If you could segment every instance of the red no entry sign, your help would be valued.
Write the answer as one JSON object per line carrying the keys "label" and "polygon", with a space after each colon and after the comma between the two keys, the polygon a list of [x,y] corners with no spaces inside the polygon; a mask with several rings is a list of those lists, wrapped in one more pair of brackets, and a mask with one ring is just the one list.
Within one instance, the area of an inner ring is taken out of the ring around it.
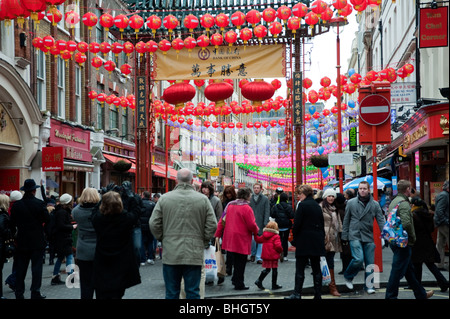
{"label": "red no entry sign", "polygon": [[359,113],[360,119],[364,122],[369,125],[378,125],[382,124],[389,118],[390,114],[390,103],[384,96],[377,94],[373,94],[365,97],[360,103]]}

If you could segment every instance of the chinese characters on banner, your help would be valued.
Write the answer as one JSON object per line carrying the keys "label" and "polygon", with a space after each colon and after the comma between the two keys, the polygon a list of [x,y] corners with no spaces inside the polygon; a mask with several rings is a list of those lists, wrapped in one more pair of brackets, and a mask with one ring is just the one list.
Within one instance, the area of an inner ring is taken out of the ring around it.
{"label": "chinese characters on banner", "polygon": [[189,80],[202,79],[233,79],[256,78],[276,78],[285,77],[285,50],[284,45],[266,45],[262,47],[257,46],[235,47],[231,50],[228,48],[205,48],[195,47],[190,53],[186,50],[181,50],[177,54],[175,50],[169,50],[164,56],[155,54],[155,70],[153,74],[155,80],[174,80],[185,79]]}
{"label": "chinese characters on banner", "polygon": [[42,170],[45,171],[63,171],[64,169],[64,149],[61,145],[56,147],[43,147],[42,150]]}
{"label": "chinese characters on banner", "polygon": [[302,73],[300,72],[294,72],[293,75],[293,91],[292,95],[293,103],[293,125],[301,125],[302,123],[302,115],[303,117],[302,108]]}
{"label": "chinese characters on banner", "polygon": [[147,97],[146,92],[146,76],[138,76],[137,79],[137,95],[136,93],[137,99],[136,97],[137,105],[137,128],[146,128],[147,126],[147,122],[146,101]]}

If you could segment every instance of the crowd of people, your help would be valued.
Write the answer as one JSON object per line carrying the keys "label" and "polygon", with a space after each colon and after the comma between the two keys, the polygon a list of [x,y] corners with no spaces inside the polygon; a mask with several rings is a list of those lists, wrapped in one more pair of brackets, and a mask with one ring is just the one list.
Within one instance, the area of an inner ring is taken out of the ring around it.
{"label": "crowd of people", "polygon": [[[261,263],[261,273],[254,283],[260,289],[265,289],[263,283],[266,276],[272,272],[271,290],[278,289],[279,262],[287,262],[289,245],[295,247],[295,274],[282,274],[294,278],[294,292],[286,299],[301,299],[306,268],[311,266],[315,299],[320,299],[322,294],[321,257],[325,257],[330,273],[329,294],[340,297],[335,280],[337,274],[343,275],[347,288],[353,289],[353,279],[363,269],[365,276],[365,289],[368,294],[376,293],[373,279],[375,246],[373,232],[374,219],[381,230],[386,220],[386,212],[370,193],[370,184],[361,181],[357,189],[347,189],[343,195],[330,188],[316,193],[309,184],[298,185],[290,203],[288,195],[279,187],[270,199],[264,194],[263,185],[257,181],[252,188],[226,186],[221,194],[216,193],[211,181],[205,181],[198,188],[194,185],[192,171],[182,168],[177,174],[177,184],[173,190],[163,195],[144,192],[140,195],[134,193],[128,180],[120,185],[111,184],[100,190],[87,187],[75,201],[71,194],[64,193],[58,198],[47,198],[43,189],[32,179],[27,179],[21,189],[0,197],[0,274],[7,256],[7,241],[13,238],[15,243],[12,272],[5,281],[14,292],[17,299],[24,299],[25,278],[31,260],[31,299],[41,299],[42,268],[48,248],[49,263],[55,265],[50,285],[66,284],[76,270],[80,273],[80,299],[122,299],[126,289],[141,283],[139,267],[154,264],[154,259],[161,258],[167,299],[195,299],[204,298],[205,285],[212,284],[206,280],[204,250],[218,242],[225,254],[226,272],[237,291],[250,289],[245,283],[245,269],[248,262]],[[397,185],[398,193],[389,203],[387,212],[396,207],[404,228],[408,235],[408,246],[401,248],[391,244],[393,255],[392,267],[385,295],[386,299],[397,298],[400,280],[405,277],[417,299],[431,298],[433,291],[425,291],[421,283],[423,262],[430,269],[442,291],[447,291],[449,284],[441,272],[444,268],[444,247],[448,246],[449,182],[445,181],[442,192],[436,197],[435,207],[428,208],[424,201],[412,193],[411,182],[401,179]],[[342,271],[335,273],[334,260],[338,252],[342,261]],[[61,266],[65,260],[67,279],[61,279]],[[436,227],[438,234],[436,246],[431,235]],[[219,274],[217,284],[223,284],[225,274]],[[37,199],[36,193],[40,187],[44,200]],[[0,297],[4,297],[0,287]]]}

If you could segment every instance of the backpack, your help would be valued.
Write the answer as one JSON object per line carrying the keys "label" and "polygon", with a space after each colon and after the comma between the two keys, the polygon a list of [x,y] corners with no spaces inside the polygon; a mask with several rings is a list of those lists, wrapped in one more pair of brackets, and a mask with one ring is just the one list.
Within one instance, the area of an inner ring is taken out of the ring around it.
{"label": "backpack", "polygon": [[394,245],[398,247],[403,248],[407,246],[408,242],[408,235],[406,231],[404,231],[400,217],[396,214],[399,206],[403,201],[401,201],[390,211],[388,212],[388,216],[384,226],[381,233],[382,238]]}

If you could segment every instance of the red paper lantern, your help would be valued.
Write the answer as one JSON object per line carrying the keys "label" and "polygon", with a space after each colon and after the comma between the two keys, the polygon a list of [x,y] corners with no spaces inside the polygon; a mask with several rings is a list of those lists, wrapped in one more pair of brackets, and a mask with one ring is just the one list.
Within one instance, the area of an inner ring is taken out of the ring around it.
{"label": "red paper lantern", "polygon": [[82,65],[87,59],[86,55],[85,54],[81,52],[77,52],[74,57],[76,62],[80,65]]}
{"label": "red paper lantern", "polygon": [[261,14],[258,10],[255,9],[249,10],[246,15],[246,21],[250,24],[251,24],[253,28],[257,25],[256,24],[260,23],[261,19]]}
{"label": "red paper lantern", "polygon": [[332,5],[333,5],[335,9],[337,9],[339,14],[340,14],[342,9],[347,5],[347,0],[332,0]]}
{"label": "red paper lantern", "polygon": [[311,79],[307,78],[304,78],[302,83],[304,88],[307,89],[309,89],[312,85],[313,84]]}
{"label": "red paper lantern", "polygon": [[211,27],[213,27],[215,23],[215,21],[214,17],[210,14],[207,13],[203,15],[200,20],[201,25],[207,30],[205,31],[209,31]]}
{"label": "red paper lantern", "polygon": [[184,48],[184,41],[180,38],[175,38],[172,42],[171,44],[174,49],[175,49],[177,54],[178,54],[180,50]]}
{"label": "red paper lantern", "polygon": [[366,74],[366,79],[370,82],[375,81],[377,79],[378,75],[378,73],[376,71],[372,70],[370,71]]}
{"label": "red paper lantern", "polygon": [[328,87],[331,83],[331,79],[328,77],[323,77],[320,82],[320,84],[324,87]]}
{"label": "red paper lantern", "polygon": [[248,83],[250,82],[246,79],[243,79],[239,81],[239,88],[243,89],[241,88]]}
{"label": "red paper lantern", "polygon": [[82,41],[77,44],[77,50],[80,52],[85,53],[89,50],[89,46],[86,42]]}
{"label": "red paper lantern", "polygon": [[321,14],[325,11],[328,6],[324,1],[320,0],[317,0],[312,3],[310,8],[312,12],[313,12],[318,15],[319,18],[321,18]]}
{"label": "red paper lantern", "polygon": [[127,75],[131,74],[131,66],[128,64],[124,64],[120,66],[120,70],[122,74]]}
{"label": "red paper lantern", "polygon": [[92,90],[88,93],[88,97],[92,100],[96,99],[98,95],[96,91]]}
{"label": "red paper lantern", "polygon": [[352,13],[353,10],[351,5],[349,4],[348,4],[341,10],[340,15],[346,18],[348,16]]}
{"label": "red paper lantern", "polygon": [[155,15],[152,15],[147,18],[146,23],[149,28],[152,29],[153,36],[155,36],[156,32],[156,30],[160,28],[162,24],[161,18]]}
{"label": "red paper lantern", "polygon": [[211,36],[210,41],[212,45],[214,45],[216,49],[219,48],[217,47],[223,43],[223,37],[220,33],[216,33],[212,35]]}
{"label": "red paper lantern", "polygon": [[111,45],[107,42],[102,42],[100,45],[100,51],[106,56],[111,50]]}
{"label": "red paper lantern", "polygon": [[327,7],[324,12],[320,15],[320,18],[325,22],[330,20],[333,16],[333,12],[330,7],[327,6]]}
{"label": "red paper lantern", "polygon": [[244,44],[247,44],[247,41],[252,38],[253,35],[251,30],[248,28],[244,28],[240,30],[240,37],[244,42]]}
{"label": "red paper lantern", "polygon": [[33,47],[38,48],[36,49],[40,49],[42,48],[44,44],[43,43],[43,39],[39,37],[35,37],[34,39],[33,37],[32,43]]}
{"label": "red paper lantern", "polygon": [[138,34],[137,34],[142,26],[144,25],[144,21],[142,17],[136,14],[134,14],[129,20],[129,26],[135,31],[136,35],[136,39],[138,38]]}
{"label": "red paper lantern", "polygon": [[185,102],[187,102],[193,99],[196,93],[195,88],[191,85],[182,81],[178,81],[174,84],[165,89],[163,95],[163,99],[167,102],[175,105],[175,110],[177,111],[183,107]]}
{"label": "red paper lantern", "polygon": [[221,31],[224,31],[224,27],[225,28],[229,26],[229,19],[228,15],[227,15],[223,13],[219,13],[215,18],[215,24],[219,27]]}
{"label": "red paper lantern", "polygon": [[338,108],[335,106],[334,105],[331,109],[331,111],[334,115],[335,114],[338,112]]}
{"label": "red paper lantern", "polygon": [[107,97],[105,93],[99,93],[97,96],[97,100],[102,104],[106,101],[106,97]]}
{"label": "red paper lantern", "polygon": [[311,11],[312,12],[307,13],[307,15],[305,17],[305,22],[310,26],[308,27],[313,28],[315,24],[317,24],[319,20],[319,17],[315,13]]}
{"label": "red paper lantern", "polygon": [[293,6],[292,10],[292,14],[297,17],[301,18],[305,17],[308,12],[308,7],[303,3],[300,2]]}
{"label": "red paper lantern", "polygon": [[262,41],[262,37],[263,39],[267,34],[267,29],[264,25],[260,24],[255,27],[253,31],[256,37],[258,37],[258,40],[261,41]]}
{"label": "red paper lantern", "polygon": [[320,118],[320,113],[316,111],[316,113],[315,111],[312,116],[315,120],[316,119]]}
{"label": "red paper lantern", "polygon": [[378,7],[381,3],[383,1],[379,0],[368,0],[366,1],[368,6],[374,7]]}
{"label": "red paper lantern", "polygon": [[330,114],[330,110],[328,109],[324,109],[322,113],[324,116],[328,116]]}
{"label": "red paper lantern", "polygon": [[414,72],[414,66],[412,64],[408,63],[406,63],[403,67],[408,76]]}
{"label": "red paper lantern", "polygon": [[220,80],[214,80],[214,82],[208,85],[205,89],[204,94],[207,99],[211,101],[215,102],[216,106],[221,106],[225,104],[224,100],[227,99],[232,96],[234,90],[232,86],[228,83],[224,82]]}
{"label": "red paper lantern", "polygon": [[294,39],[295,37],[296,30],[300,28],[300,22],[301,24],[300,18],[293,16],[288,19],[287,27],[291,30],[294,35]]}
{"label": "red paper lantern", "polygon": [[199,22],[198,18],[194,15],[192,14],[188,14],[183,20],[183,25],[191,32],[193,32],[193,28],[194,29],[198,26]]}
{"label": "red paper lantern", "polygon": [[319,96],[318,98],[318,93],[314,90],[310,90],[308,93],[308,99],[310,103],[315,104],[318,100]]}
{"label": "red paper lantern", "polygon": [[386,78],[386,80],[390,82],[391,83],[395,82],[397,78],[397,74],[395,70],[396,69],[390,68],[389,68],[385,71],[387,71]]}
{"label": "red paper lantern", "polygon": [[277,17],[285,23],[289,18],[291,15],[291,9],[288,7],[284,5],[281,5],[277,10]]}
{"label": "red paper lantern", "polygon": [[276,18],[277,17],[277,13],[276,10],[271,7],[267,7],[269,8],[264,9],[262,15],[263,20],[268,23],[269,23],[273,22]]}
{"label": "red paper lantern", "polygon": [[66,42],[66,49],[70,52],[72,53],[76,51],[77,49],[77,43],[74,41],[70,40]]}
{"label": "red paper lantern", "polygon": [[304,120],[307,122],[311,120],[311,115],[308,113],[304,115]]}
{"label": "red paper lantern", "polygon": [[107,13],[105,13],[101,15],[99,21],[100,25],[107,31],[105,32],[109,32],[109,29],[114,26],[114,19],[112,15]]}
{"label": "red paper lantern", "polygon": [[188,50],[188,52],[191,52],[194,47],[197,46],[197,42],[196,39],[190,36],[186,38],[185,37],[184,44],[185,46]]}
{"label": "red paper lantern", "polygon": [[47,48],[48,49],[49,49],[55,45],[55,41],[53,37],[49,35],[43,38],[43,46]]}
{"label": "red paper lantern", "polygon": [[230,30],[225,33],[225,41],[229,44],[227,45],[232,46],[237,40],[237,34],[234,30]]}
{"label": "red paper lantern", "polygon": [[38,22],[38,13],[45,10],[46,8],[46,4],[45,0],[22,0],[21,3],[24,9],[25,9],[30,12],[30,18],[36,22]]}
{"label": "red paper lantern", "polygon": [[231,15],[231,19],[230,19],[233,25],[239,30],[243,24],[244,24],[246,20],[245,15],[244,13],[240,11],[236,11]]}
{"label": "red paper lantern", "polygon": [[246,127],[250,129],[253,128],[254,124],[253,126],[253,122],[247,122]]}
{"label": "red paper lantern", "polygon": [[[127,44],[127,41],[123,46],[122,44],[118,42],[114,42],[111,46],[111,52],[113,52],[114,53],[116,57],[125,49],[125,44]],[[126,53],[128,54],[127,51]]]}
{"label": "red paper lantern", "polygon": [[401,78],[403,79],[407,77],[408,76],[407,72],[406,72],[404,67],[402,67],[397,70],[397,75]]}
{"label": "red paper lantern", "polygon": [[169,38],[171,38],[171,34],[176,27],[178,27],[179,23],[178,19],[173,15],[169,14],[163,19],[163,23],[164,27],[168,29],[169,33]]}
{"label": "red paper lantern", "polygon": [[270,32],[275,38],[282,32],[283,28],[281,23],[277,21],[273,21],[269,26],[269,30]]}
{"label": "red paper lantern", "polygon": [[171,45],[171,44],[168,40],[164,39],[162,40],[158,43],[158,47],[162,52],[163,50],[163,54],[166,54],[169,49],[170,51]]}
{"label": "red paper lantern", "polygon": [[91,65],[94,67],[98,70],[103,64],[103,63],[102,59],[97,56],[94,56],[91,61]]}
{"label": "red paper lantern", "polygon": [[98,52],[100,52],[100,45],[96,42],[91,42],[89,45],[89,51],[93,53],[95,55],[97,55]]}
{"label": "red paper lantern", "polygon": [[202,35],[197,38],[197,45],[199,45],[202,49],[203,50],[209,45],[210,41],[209,37],[205,35]]}
{"label": "red paper lantern", "polygon": [[262,101],[268,100],[273,96],[275,92],[275,88],[271,84],[259,79],[255,80],[246,84],[241,88],[241,92],[244,97],[245,98],[252,101],[254,106],[262,105]]}
{"label": "red paper lantern", "polygon": [[270,126],[275,127],[277,125],[277,121],[275,120],[270,120],[269,122]]}
{"label": "red paper lantern", "polygon": [[361,82],[362,78],[362,76],[361,75],[357,73],[353,73],[350,77],[350,81],[355,84],[357,84]]}
{"label": "red paper lantern", "polygon": [[111,73],[114,69],[115,71],[116,66],[115,62],[109,60],[104,63],[104,68]]}
{"label": "red paper lantern", "polygon": [[366,0],[364,0],[359,4],[357,4],[352,7],[359,13],[363,12],[367,7],[367,3]]}
{"label": "red paper lantern", "polygon": [[46,16],[52,23],[53,26],[56,26],[62,19],[62,13],[55,7],[51,7],[47,13]]}
{"label": "red paper lantern", "polygon": [[98,20],[97,16],[93,13],[92,12],[88,12],[84,14],[82,18],[82,21],[88,28],[90,30],[96,25]]}
{"label": "red paper lantern", "polygon": [[64,20],[69,27],[69,28],[73,28],[79,23],[80,19],[80,17],[78,13],[72,10],[71,11],[67,11],[65,14]]}
{"label": "red paper lantern", "polygon": [[122,33],[124,30],[128,25],[129,20],[127,16],[123,14],[118,14],[114,19],[114,24],[119,30],[121,34],[121,38],[122,37]]}
{"label": "red paper lantern", "polygon": [[67,45],[66,42],[67,41],[61,40],[57,40],[55,43],[56,48],[61,51],[66,50]]}
{"label": "red paper lantern", "polygon": [[279,79],[274,79],[271,83],[275,90],[279,90],[277,89],[281,88],[281,81],[277,80]]}

